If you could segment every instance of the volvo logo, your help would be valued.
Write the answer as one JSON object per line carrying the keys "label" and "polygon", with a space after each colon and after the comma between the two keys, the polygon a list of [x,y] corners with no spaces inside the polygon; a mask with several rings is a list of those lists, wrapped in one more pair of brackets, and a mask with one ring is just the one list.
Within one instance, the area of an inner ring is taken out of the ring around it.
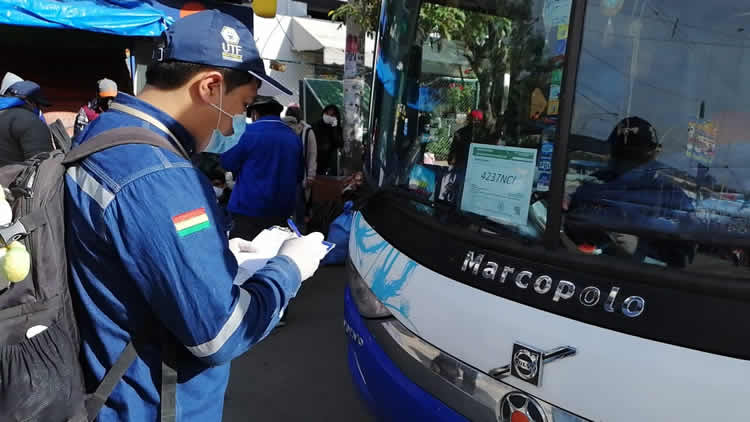
{"label": "volvo logo", "polygon": [[608,292],[595,285],[581,287],[574,282],[566,280],[555,280],[548,275],[536,275],[530,271],[508,266],[501,267],[497,262],[485,261],[485,254],[468,251],[460,271],[470,273],[485,280],[498,283],[502,285],[511,285],[518,289],[532,291],[541,296],[549,297],[554,304],[561,304],[571,302],[577,302],[585,308],[592,308],[599,306],[606,312],[618,312],[630,318],[640,317],[645,310],[645,298],[635,295],[628,296],[620,295],[620,287],[612,286]]}
{"label": "volvo logo", "polygon": [[490,370],[489,375],[497,379],[502,379],[511,375],[539,387],[542,380],[542,372],[544,365],[557,360],[572,356],[576,354],[576,348],[569,346],[559,347],[555,349],[547,351],[543,351],[536,348],[519,343],[514,343],[511,356],[511,363],[507,365]]}
{"label": "volvo logo", "polygon": [[507,394],[500,400],[497,415],[498,422],[547,422],[547,416],[542,406],[535,399],[528,395],[520,392],[512,392]]}
{"label": "volvo logo", "polygon": [[530,382],[533,384],[538,384],[537,379],[541,376],[540,372],[543,355],[543,353],[528,347],[516,344],[514,347],[512,359],[512,374],[515,376]]}
{"label": "volvo logo", "polygon": [[358,345],[360,347],[364,345],[364,340],[349,324],[345,319],[343,322],[345,333],[349,336],[353,343]]}

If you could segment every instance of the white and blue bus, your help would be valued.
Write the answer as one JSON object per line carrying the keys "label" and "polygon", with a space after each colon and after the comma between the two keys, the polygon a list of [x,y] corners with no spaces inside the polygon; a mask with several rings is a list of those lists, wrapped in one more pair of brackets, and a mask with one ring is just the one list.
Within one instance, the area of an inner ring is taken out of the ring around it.
{"label": "white and blue bus", "polygon": [[346,294],[345,320],[352,378],[379,421],[617,422],[646,421],[750,421],[744,401],[750,397],[750,241],[750,2],[733,0],[383,0],[378,31],[369,130],[365,155],[367,179],[377,192],[354,218],[349,248],[349,287]]}

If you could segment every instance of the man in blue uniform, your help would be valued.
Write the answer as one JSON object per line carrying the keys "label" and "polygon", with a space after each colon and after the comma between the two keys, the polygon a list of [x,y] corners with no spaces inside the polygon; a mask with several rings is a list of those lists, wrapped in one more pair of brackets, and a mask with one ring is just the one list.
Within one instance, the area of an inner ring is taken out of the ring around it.
{"label": "man in blue uniform", "polygon": [[234,224],[232,235],[248,239],[252,239],[264,229],[274,225],[284,225],[286,220],[293,215],[296,203],[297,188],[302,182],[304,175],[304,167],[301,138],[281,120],[280,116],[283,106],[272,97],[259,96],[247,110],[254,122],[247,127],[238,145],[222,155],[221,160],[222,167],[238,176],[238,180],[232,193],[227,209],[233,214]]}
{"label": "man in blue uniform", "polygon": [[[313,274],[325,252],[320,233],[289,240],[269,263],[248,280],[234,280],[238,267],[234,252],[251,248],[251,243],[240,239],[227,240],[226,227],[210,182],[188,160],[160,147],[132,144],[114,147],[92,155],[68,170],[66,177],[67,243],[87,386],[95,388],[132,339],[139,354],[99,414],[99,421],[154,421],[159,419],[162,352],[160,326],[177,349],[176,421],[220,421],[229,373],[229,362],[263,339],[274,327],[281,313],[296,294],[302,281]],[[188,156],[201,151],[220,153],[232,147],[244,130],[246,109],[260,90],[289,92],[266,74],[251,34],[239,20],[212,9],[178,20],[166,33],[164,45],[155,52],[156,62],[147,69],[147,86],[137,98],[119,93],[111,107],[83,131],[77,142],[82,143],[108,130],[121,127],[144,127],[162,136]]]}

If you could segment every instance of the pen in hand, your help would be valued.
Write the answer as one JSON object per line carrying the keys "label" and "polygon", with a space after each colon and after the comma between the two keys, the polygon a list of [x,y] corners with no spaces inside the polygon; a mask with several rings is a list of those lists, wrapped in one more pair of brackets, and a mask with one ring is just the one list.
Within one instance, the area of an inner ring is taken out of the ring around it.
{"label": "pen in hand", "polygon": [[[287,220],[287,224],[290,230],[298,237],[303,237],[303,235],[301,234],[291,218]],[[328,251],[329,251],[335,247],[335,244],[330,242],[325,241],[321,242],[326,246],[327,250]]]}
{"label": "pen in hand", "polygon": [[296,226],[291,218],[290,217],[287,221],[287,224],[290,229],[298,237],[303,237]]}

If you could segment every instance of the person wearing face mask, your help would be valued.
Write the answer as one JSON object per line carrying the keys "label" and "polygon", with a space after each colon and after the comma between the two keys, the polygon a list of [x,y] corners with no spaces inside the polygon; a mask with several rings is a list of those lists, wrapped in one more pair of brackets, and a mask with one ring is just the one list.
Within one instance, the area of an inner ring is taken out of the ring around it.
{"label": "person wearing face mask", "polygon": [[[232,189],[227,186],[226,179],[226,172],[219,166],[217,161],[217,165],[207,168],[201,166],[202,163],[195,164],[198,169],[209,178],[219,205],[222,210],[226,210],[227,205],[231,194]],[[209,154],[200,154],[204,156]]]}
{"label": "person wearing face mask", "polygon": [[284,107],[274,97],[260,96],[248,108],[248,112],[253,120],[252,124],[248,125],[237,146],[221,155],[221,166],[239,177],[231,196],[227,209],[233,214],[234,226],[231,235],[239,237],[252,239],[266,228],[276,225],[285,226],[288,218],[293,215],[296,203],[297,188],[304,178],[304,166],[301,140],[297,134],[282,121],[280,115]]}
{"label": "person wearing face mask", "polygon": [[6,89],[6,96],[0,98],[0,166],[22,162],[41,152],[51,151],[54,147],[49,129],[41,117],[41,107],[51,105],[43,95],[39,85],[30,81],[21,81],[13,84]]}
{"label": "person wearing face mask", "polygon": [[339,110],[336,106],[331,104],[324,108],[322,114],[321,119],[313,125],[313,127],[317,142],[317,172],[321,175],[329,175],[334,176],[338,175],[337,160],[338,152],[343,146],[343,135]]}
{"label": "person wearing face mask", "polygon": [[[312,276],[326,252],[320,232],[287,240],[276,256],[250,278],[234,280],[238,272],[237,254],[254,250],[251,241],[226,238],[226,222],[218,206],[211,182],[188,159],[197,152],[223,153],[236,145],[245,130],[246,108],[260,92],[291,92],[266,74],[252,34],[240,20],[214,9],[199,12],[176,21],[166,30],[146,72],[146,86],[136,98],[119,92],[107,113],[100,114],[75,141],[74,152],[99,135],[120,128],[146,128],[170,144],[169,148],[146,144],[117,144],[95,153],[69,167],[65,175],[66,239],[73,298],[81,341],[81,359],[87,388],[91,393],[112,368],[127,367],[124,377],[113,379],[113,390],[98,415],[99,421],[221,421],[230,362],[269,334],[304,280]],[[123,351],[136,351],[132,364]]]}
{"label": "person wearing face mask", "polygon": [[85,129],[88,124],[95,119],[102,113],[107,111],[117,95],[118,89],[117,84],[113,81],[107,78],[97,81],[97,97],[92,100],[81,108],[76,116],[74,128],[74,136],[76,136]]}

